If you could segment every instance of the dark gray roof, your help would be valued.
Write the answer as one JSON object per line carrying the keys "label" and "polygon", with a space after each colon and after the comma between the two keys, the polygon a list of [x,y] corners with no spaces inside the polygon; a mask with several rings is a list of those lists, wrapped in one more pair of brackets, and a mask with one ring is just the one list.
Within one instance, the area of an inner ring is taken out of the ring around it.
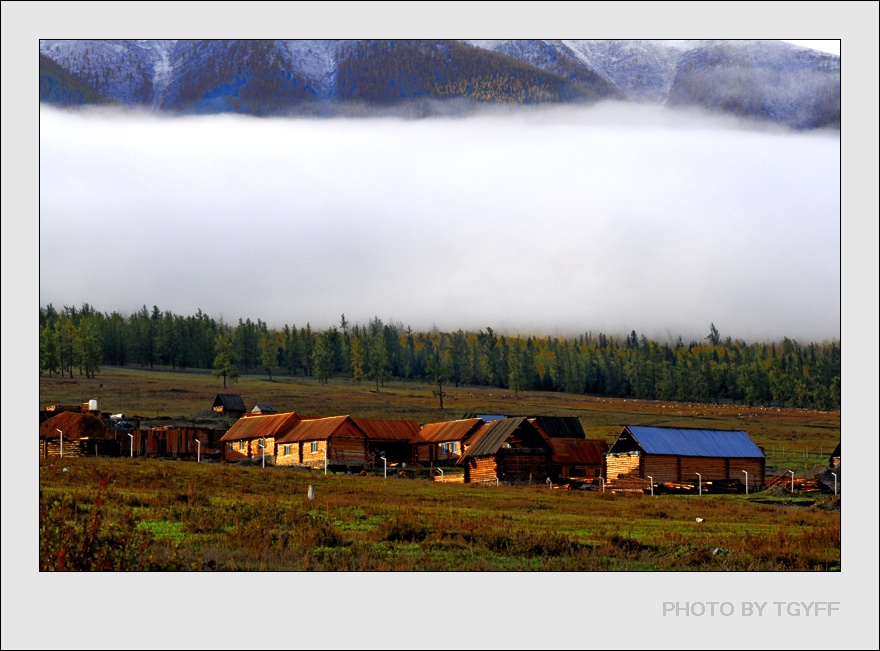
{"label": "dark gray roof", "polygon": [[277,413],[277,411],[272,405],[266,404],[256,404],[250,413],[261,413],[265,414],[272,413]]}
{"label": "dark gray roof", "polygon": [[231,411],[244,413],[247,409],[241,395],[237,394],[217,394],[213,406],[216,407],[222,405],[225,411]]}
{"label": "dark gray roof", "polygon": [[646,454],[672,455],[706,457],[757,458],[763,458],[764,454],[750,438],[746,432],[739,430],[720,430],[635,426],[625,426]]}
{"label": "dark gray roof", "polygon": [[586,439],[586,435],[578,417],[568,416],[539,416],[534,419],[537,425],[551,438],[565,438]]}

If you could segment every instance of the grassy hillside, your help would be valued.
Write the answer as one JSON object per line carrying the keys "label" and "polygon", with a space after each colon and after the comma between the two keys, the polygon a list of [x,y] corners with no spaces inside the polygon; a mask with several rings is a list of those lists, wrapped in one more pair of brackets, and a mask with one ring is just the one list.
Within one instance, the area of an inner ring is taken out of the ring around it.
{"label": "grassy hillside", "polygon": [[333,378],[324,386],[313,378],[276,376],[270,381],[266,375],[244,375],[239,382],[223,389],[222,382],[207,371],[102,367],[95,379],[40,376],[40,409],[51,404],[76,404],[96,398],[102,411],[143,417],[190,416],[210,409],[217,392],[240,393],[249,409],[256,403],[269,403],[279,411],[293,411],[305,415],[324,416],[348,414],[361,417],[414,419],[422,423],[451,420],[475,413],[576,416],[580,418],[588,437],[613,441],[624,425],[647,425],[745,430],[768,453],[768,475],[777,469],[803,471],[805,467],[827,463],[827,457],[840,440],[840,412],[754,407],[726,404],[719,405],[595,397],[553,392],[525,391],[516,399],[512,391],[481,387],[450,387],[442,411],[430,385],[416,382],[389,382],[377,392],[373,383],[356,384],[346,378]]}

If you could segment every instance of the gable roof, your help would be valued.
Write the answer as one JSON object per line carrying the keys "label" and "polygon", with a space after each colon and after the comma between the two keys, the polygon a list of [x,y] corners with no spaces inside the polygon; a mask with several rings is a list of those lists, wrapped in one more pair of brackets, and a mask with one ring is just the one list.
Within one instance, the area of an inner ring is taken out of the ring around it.
{"label": "gable roof", "polygon": [[585,464],[592,465],[601,464],[609,446],[604,440],[596,439],[550,438],[546,440],[552,451],[552,461],[556,463],[573,464]]}
{"label": "gable roof", "polygon": [[302,420],[297,423],[295,427],[281,438],[276,439],[276,443],[288,443],[305,441],[326,440],[330,437],[336,434],[346,421],[350,421],[354,425],[354,429],[359,433],[361,437],[365,437],[364,433],[348,415],[316,419]]}
{"label": "gable roof", "polygon": [[240,419],[233,424],[220,440],[225,441],[271,437],[277,438],[286,434],[300,421],[300,417],[292,411],[288,413],[250,416]]}
{"label": "gable roof", "polygon": [[382,440],[411,441],[419,432],[419,427],[418,422],[414,420],[394,419],[382,419],[352,418],[352,420],[365,434],[368,439],[375,440]]}
{"label": "gable roof", "polygon": [[510,437],[516,433],[519,429],[524,427],[527,435],[533,434],[536,442],[540,442],[543,446],[547,447],[543,439],[533,425],[524,417],[494,420],[484,424],[473,436],[469,446],[459,459],[459,463],[467,457],[485,456],[496,454]]}
{"label": "gable roof", "polygon": [[741,430],[719,430],[637,426],[625,426],[621,436],[628,431],[644,452],[650,454],[708,457],[763,458],[764,454],[750,438],[746,432]]}
{"label": "gable roof", "polygon": [[411,440],[411,444],[437,443],[455,441],[461,441],[475,432],[480,426],[484,425],[484,421],[479,418],[464,419],[427,424],[423,426]]}
{"label": "gable roof", "polygon": [[568,416],[540,416],[529,420],[537,425],[540,431],[550,438],[586,439],[586,434],[578,417]]}
{"label": "gable roof", "polygon": [[225,411],[243,412],[248,411],[240,394],[217,394],[212,407],[222,406]]}

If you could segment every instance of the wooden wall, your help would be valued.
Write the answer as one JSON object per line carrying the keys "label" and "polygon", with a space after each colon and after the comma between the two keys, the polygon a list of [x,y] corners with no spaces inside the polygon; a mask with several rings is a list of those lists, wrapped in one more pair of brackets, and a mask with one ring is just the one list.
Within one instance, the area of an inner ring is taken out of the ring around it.
{"label": "wooden wall", "polygon": [[742,471],[748,472],[748,482],[750,487],[763,487],[765,482],[765,464],[764,459],[730,459],[729,468],[729,479],[738,479],[745,482],[746,476]]}

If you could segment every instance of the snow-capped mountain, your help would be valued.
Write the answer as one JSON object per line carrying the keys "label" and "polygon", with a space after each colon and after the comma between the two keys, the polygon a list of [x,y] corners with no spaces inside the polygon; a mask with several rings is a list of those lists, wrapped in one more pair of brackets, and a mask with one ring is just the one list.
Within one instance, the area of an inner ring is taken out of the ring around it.
{"label": "snow-capped mountain", "polygon": [[167,111],[206,113],[230,111],[261,115],[344,110],[344,106],[400,106],[428,100],[458,98],[465,106],[484,102],[525,104],[582,102],[617,99],[681,106],[695,106],[803,128],[839,125],[840,97],[840,57],[776,41],[529,40],[455,41],[223,40],[140,41],[136,40],[41,40],[39,51],[100,94],[122,104]]}

